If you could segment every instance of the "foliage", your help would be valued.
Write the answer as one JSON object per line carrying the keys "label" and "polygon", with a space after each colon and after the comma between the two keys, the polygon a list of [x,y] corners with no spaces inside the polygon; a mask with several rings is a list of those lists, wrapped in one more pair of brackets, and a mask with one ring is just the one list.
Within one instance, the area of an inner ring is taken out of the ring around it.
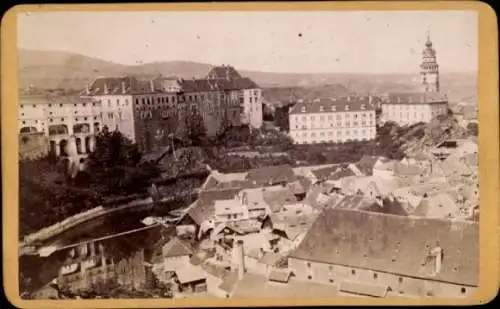
{"label": "foliage", "polygon": [[160,170],[154,163],[141,162],[142,156],[137,147],[117,131],[113,132],[104,129],[96,138],[96,147],[95,152],[89,154],[85,169],[77,173],[76,177],[72,178],[68,175],[67,160],[56,161],[53,157],[49,157],[30,161],[20,161],[19,173],[20,187],[20,235],[25,235],[62,220],[67,217],[92,208],[102,203],[104,198],[117,195],[121,196],[145,192],[152,179],[159,176]]}
{"label": "foliage", "polygon": [[276,107],[274,117],[274,124],[280,128],[280,130],[288,132],[290,128],[289,127],[289,111],[291,107],[291,105],[284,105],[286,106]]}
{"label": "foliage", "polygon": [[196,144],[198,143],[199,144],[202,138],[206,136],[206,129],[204,124],[203,117],[197,112],[195,113],[189,113],[189,114],[186,119],[186,133],[188,138]]}
{"label": "foliage", "polygon": [[141,162],[142,155],[137,146],[116,130],[112,132],[105,129],[96,136],[96,150],[88,156],[86,167],[77,177],[74,182],[75,185],[88,187],[104,196],[122,195],[139,193],[143,193],[150,184],[151,179],[159,176],[160,171],[154,163],[148,162]]}
{"label": "foliage", "polygon": [[471,122],[467,124],[467,130],[469,135],[476,136],[477,138],[478,134],[478,124],[473,122]]}

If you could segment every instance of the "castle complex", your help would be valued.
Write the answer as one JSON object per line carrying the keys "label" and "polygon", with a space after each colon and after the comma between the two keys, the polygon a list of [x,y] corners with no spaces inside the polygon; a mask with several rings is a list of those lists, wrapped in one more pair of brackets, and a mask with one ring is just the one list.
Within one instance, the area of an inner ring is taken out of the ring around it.
{"label": "castle complex", "polygon": [[391,93],[382,105],[382,122],[392,121],[400,125],[410,125],[422,122],[426,123],[431,121],[434,118],[448,113],[448,100],[446,95],[440,92],[439,67],[436,57],[436,53],[429,35],[425,44],[425,48],[422,53],[422,62],[420,66],[421,82],[422,91],[414,93]]}
{"label": "castle complex", "polygon": [[79,96],[67,97],[21,96],[18,119],[20,132],[24,134],[42,133],[49,138],[50,151],[57,155],[84,155],[94,148],[94,136],[105,126],[111,130],[117,129],[137,144],[142,151],[153,151],[168,144],[171,136],[183,137],[187,132],[189,124],[195,114],[199,114],[208,135],[213,136],[228,126],[248,125],[258,129],[262,124],[262,100],[260,87],[250,79],[242,76],[231,66],[220,66],[212,69],[205,78],[188,80],[162,77],[149,80],[140,80],[134,76],[112,77],[100,77],[91,82]]}

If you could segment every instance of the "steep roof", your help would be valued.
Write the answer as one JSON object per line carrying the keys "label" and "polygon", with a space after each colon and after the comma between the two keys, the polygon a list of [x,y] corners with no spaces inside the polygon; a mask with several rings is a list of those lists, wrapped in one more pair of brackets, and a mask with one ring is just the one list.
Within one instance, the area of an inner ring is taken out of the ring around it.
{"label": "steep roof", "polygon": [[362,155],[364,156],[354,165],[366,176],[370,176],[373,175],[373,168],[378,160],[379,158],[375,156],[366,155]]}
{"label": "steep roof", "polygon": [[444,95],[438,92],[401,92],[399,93],[390,93],[387,101],[382,103],[383,104],[425,104],[440,103],[447,102],[448,98]]}
{"label": "steep roof", "polygon": [[214,204],[216,200],[229,200],[234,198],[234,196],[241,190],[238,188],[234,188],[225,190],[220,190],[200,191],[198,199],[196,203],[193,207],[189,209],[188,214],[197,224],[200,224],[214,214],[215,211]]}
{"label": "steep roof", "polygon": [[250,89],[256,89],[260,87],[249,78],[239,78],[235,79],[228,80],[224,79],[218,79],[214,80],[208,79],[180,79],[179,84],[183,92],[200,92],[223,91],[237,90]]}
{"label": "steep roof", "polygon": [[454,200],[448,193],[442,193],[437,195],[426,198],[424,198],[416,208],[412,214],[412,215],[430,218],[442,218],[453,217],[459,209],[458,205],[456,204]]}
{"label": "steep roof", "polygon": [[375,110],[374,106],[370,104],[368,97],[348,97],[350,98],[328,99],[321,99],[315,102],[303,102],[295,104],[290,110],[288,114],[318,113],[344,112],[348,111],[350,112],[363,111],[373,111]]}
{"label": "steep roof", "polygon": [[[119,77],[98,77],[92,82],[88,85],[89,95],[103,95],[107,94],[111,95],[116,94],[116,95],[127,94],[150,93],[161,92],[163,91],[155,86],[154,81],[140,80],[133,76],[123,76]],[[150,87],[153,81],[153,89]],[[85,90],[82,94],[87,94]]]}
{"label": "steep roof", "polygon": [[270,191],[264,191],[263,194],[264,201],[268,204],[269,207],[272,212],[276,212],[280,210],[283,206],[287,204],[294,203],[297,201],[295,195],[287,188],[283,188],[282,190]]}
{"label": "steep roof", "polygon": [[339,168],[338,166],[329,166],[331,167],[327,167],[313,170],[311,172],[318,181],[324,181],[328,179],[329,179],[329,177],[335,173]]}
{"label": "steep roof", "polygon": [[216,66],[212,68],[211,69],[207,74],[207,78],[210,79],[235,79],[240,78],[242,77],[233,66],[227,66],[224,65],[220,66]]}
{"label": "steep roof", "polygon": [[288,183],[297,180],[297,178],[291,166],[287,164],[283,165],[270,166],[259,168],[251,169],[246,176],[246,179],[256,185],[271,185],[278,184],[284,182]]}
{"label": "steep roof", "polygon": [[[359,211],[335,209],[326,209],[318,218],[310,229],[297,249],[291,254],[293,258],[368,269],[407,276],[417,277],[473,286],[478,286],[478,271],[479,231],[477,223],[400,216],[381,214]],[[428,264],[423,265],[427,254],[438,242],[444,253],[441,271],[436,275],[432,276],[433,266]]]}
{"label": "steep roof", "polygon": [[169,242],[164,245],[162,249],[162,253],[163,257],[173,257],[189,255],[193,253],[193,251],[191,247],[176,237],[173,237]]}

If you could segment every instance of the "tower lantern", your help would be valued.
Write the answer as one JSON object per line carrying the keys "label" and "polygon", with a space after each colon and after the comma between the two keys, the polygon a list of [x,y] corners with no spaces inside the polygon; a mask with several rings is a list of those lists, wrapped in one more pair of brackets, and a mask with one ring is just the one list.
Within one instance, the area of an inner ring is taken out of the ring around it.
{"label": "tower lantern", "polygon": [[422,62],[420,66],[421,70],[422,84],[425,92],[439,92],[439,66],[437,62],[436,56],[436,52],[431,41],[429,31],[427,35],[427,40],[425,44],[425,48],[422,53]]}

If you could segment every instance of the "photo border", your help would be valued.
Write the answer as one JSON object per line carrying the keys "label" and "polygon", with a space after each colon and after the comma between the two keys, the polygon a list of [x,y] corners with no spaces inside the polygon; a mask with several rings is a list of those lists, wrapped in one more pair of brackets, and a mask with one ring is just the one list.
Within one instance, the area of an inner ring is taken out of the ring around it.
{"label": "photo border", "polygon": [[[23,308],[135,308],[252,306],[341,305],[462,305],[482,304],[494,299],[498,292],[499,282],[499,212],[500,208],[499,193],[499,146],[498,47],[497,19],[494,11],[488,4],[478,1],[395,1],[361,2],[355,1],[333,2],[314,2],[201,3],[125,4],[84,4],[20,5],[12,7],[2,18],[1,29],[1,115],[3,207],[3,258],[4,288],[7,298],[14,306]],[[19,293],[18,232],[19,212],[17,207],[19,198],[18,157],[18,140],[17,127],[17,111],[18,91],[16,14],[29,12],[64,11],[243,11],[293,11],[408,10],[470,10],[478,12],[478,78],[479,138],[479,168],[480,198],[482,205],[480,212],[480,264],[479,285],[476,293],[473,297],[448,299],[395,297],[387,298],[368,298],[346,297],[299,299],[261,299],[257,298],[247,299],[118,299],[94,300],[21,300]]]}

